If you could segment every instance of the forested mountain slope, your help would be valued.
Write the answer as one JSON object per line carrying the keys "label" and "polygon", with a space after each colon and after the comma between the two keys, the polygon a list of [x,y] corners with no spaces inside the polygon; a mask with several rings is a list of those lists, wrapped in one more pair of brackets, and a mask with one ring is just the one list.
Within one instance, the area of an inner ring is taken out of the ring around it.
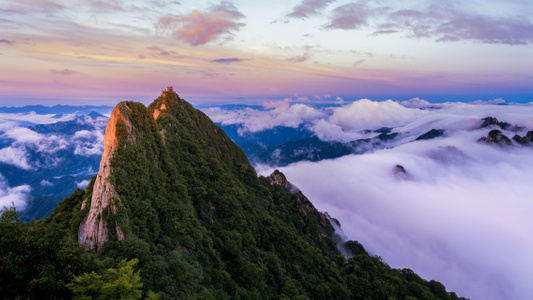
{"label": "forested mountain slope", "polygon": [[[339,242],[327,215],[318,212],[301,192],[291,192],[289,183],[283,174],[275,172],[269,177],[258,177],[242,150],[202,113],[168,89],[148,107],[136,102],[120,102],[113,112],[106,130],[104,153],[99,171],[85,191],[79,189],[59,204],[49,218],[22,224],[13,209],[4,212],[0,224],[0,294],[7,298],[53,298],[88,297],[83,299],[147,298],[176,299],[181,298],[222,299],[458,299],[455,294],[446,292],[443,285],[435,281],[425,281],[408,269],[400,270],[392,269],[377,257],[369,256],[359,242]],[[338,250],[336,242],[347,249],[352,257],[347,260]]]}

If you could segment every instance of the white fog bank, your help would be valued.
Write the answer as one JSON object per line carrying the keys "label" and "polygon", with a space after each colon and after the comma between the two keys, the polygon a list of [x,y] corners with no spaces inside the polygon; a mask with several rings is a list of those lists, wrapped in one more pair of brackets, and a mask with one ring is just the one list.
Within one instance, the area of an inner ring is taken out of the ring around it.
{"label": "white fog bank", "polygon": [[[517,147],[505,149],[475,142],[479,136],[477,132],[461,132],[452,137],[410,143],[392,149],[382,150],[367,154],[347,156],[335,160],[312,163],[300,163],[280,169],[290,181],[299,187],[320,211],[326,211],[339,220],[346,235],[351,239],[360,241],[370,253],[380,256],[394,268],[411,268],[427,280],[434,279],[442,282],[449,290],[472,299],[533,299],[533,288],[530,281],[533,276],[533,193],[533,148],[521,148]],[[402,165],[408,173],[407,180],[394,175],[393,169],[397,164]]]}
{"label": "white fog bank", "polygon": [[[280,169],[292,183],[298,186],[320,211],[326,211],[340,222],[347,237],[361,242],[370,253],[381,256],[391,267],[412,269],[426,280],[434,279],[443,283],[448,290],[471,299],[533,299],[533,216],[533,145],[521,146],[514,142],[512,146],[500,146],[477,142],[478,138],[485,137],[491,129],[499,129],[511,139],[516,132],[522,137],[533,128],[533,105],[499,105],[448,103],[435,105],[419,101],[415,103],[370,103],[365,100],[360,103],[333,109],[330,117],[322,119],[322,128],[338,126],[337,137],[330,135],[330,139],[344,141],[346,137],[365,127],[389,126],[401,134],[394,148],[375,151],[312,163],[300,162]],[[495,125],[480,130],[481,119],[488,116],[522,127],[518,132],[506,131]],[[444,129],[444,136],[429,140],[414,141],[415,137],[432,129]],[[398,176],[393,170],[397,164],[403,166],[407,172],[407,176]],[[272,167],[260,172],[265,176],[271,172]],[[371,117],[365,116],[365,110],[370,110]],[[432,109],[419,110],[430,105]]]}

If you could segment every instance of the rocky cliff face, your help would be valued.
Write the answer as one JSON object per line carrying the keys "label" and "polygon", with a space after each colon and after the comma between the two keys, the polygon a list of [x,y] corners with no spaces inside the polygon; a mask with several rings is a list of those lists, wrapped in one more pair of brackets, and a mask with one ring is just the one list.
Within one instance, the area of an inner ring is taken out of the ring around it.
{"label": "rocky cliff face", "polygon": [[[100,249],[109,238],[108,226],[105,222],[103,216],[106,212],[116,213],[117,205],[121,203],[120,198],[113,183],[109,180],[111,175],[111,159],[114,151],[118,144],[116,129],[117,129],[117,124],[122,123],[128,132],[131,133],[133,129],[131,122],[124,112],[130,110],[126,102],[121,102],[113,110],[107,125],[104,140],[104,153],[103,153],[98,174],[94,186],[92,196],[89,203],[87,198],[83,204],[82,209],[89,204],[90,208],[88,216],[80,225],[78,237],[79,243],[85,245],[87,249]],[[124,240],[124,235],[119,225],[114,223],[114,227],[118,240]]]}
{"label": "rocky cliff face", "polygon": [[511,145],[512,143],[510,139],[506,136],[499,130],[491,130],[486,138],[481,138],[477,141],[481,142],[485,142],[489,144],[500,145]]}
{"label": "rocky cliff face", "polygon": [[533,141],[533,131],[529,131],[524,137],[522,137],[517,134],[513,137],[513,140],[519,144],[522,145],[526,146],[528,145],[532,145]]}
{"label": "rocky cliff face", "polygon": [[166,105],[163,102],[160,107],[155,109],[154,108],[153,115],[154,120],[157,120],[158,118],[161,114],[161,112],[167,109]]}
{"label": "rocky cliff face", "polygon": [[[91,199],[86,199],[82,206],[82,211],[88,204],[90,207],[88,215],[80,225],[77,240],[89,250],[99,250],[113,235],[119,240],[125,240],[125,235],[122,226],[128,223],[128,219],[121,221],[126,223],[120,224],[116,221],[106,221],[106,217],[111,216],[117,213],[118,208],[123,205],[113,179],[112,159],[115,151],[119,145],[120,141],[124,141],[128,144],[134,144],[147,133],[146,130],[152,126],[157,128],[155,121],[175,105],[178,98],[177,94],[171,89],[167,89],[148,109],[141,104],[130,102],[121,102],[113,110],[107,125],[104,140],[104,149],[97,177],[94,186]],[[154,163],[157,168],[158,164],[157,158]],[[138,106],[142,106],[140,112]],[[108,224],[112,222],[116,224]]]}
{"label": "rocky cliff face", "polygon": [[291,185],[286,178],[285,175],[278,170],[275,170],[269,177],[272,186],[273,185],[278,185],[283,187],[288,190],[291,190]]}

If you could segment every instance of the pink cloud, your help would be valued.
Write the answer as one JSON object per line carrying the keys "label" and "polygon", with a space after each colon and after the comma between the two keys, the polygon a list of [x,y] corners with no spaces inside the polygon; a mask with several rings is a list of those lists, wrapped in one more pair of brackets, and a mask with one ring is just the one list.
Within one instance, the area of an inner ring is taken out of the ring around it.
{"label": "pink cloud", "polygon": [[219,38],[224,36],[228,39],[232,37],[234,31],[237,31],[246,24],[238,22],[238,20],[245,17],[242,13],[240,13],[232,3],[227,1],[223,1],[218,5],[213,6],[206,12],[195,10],[188,15],[178,16],[168,16],[160,17],[156,26],[157,28],[173,30],[172,35],[177,39],[195,46],[206,44]]}

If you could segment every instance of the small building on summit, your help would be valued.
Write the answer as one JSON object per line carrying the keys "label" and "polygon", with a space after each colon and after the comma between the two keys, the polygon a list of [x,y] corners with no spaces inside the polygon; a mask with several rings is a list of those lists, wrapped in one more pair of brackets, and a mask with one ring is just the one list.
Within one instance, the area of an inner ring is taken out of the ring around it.
{"label": "small building on summit", "polygon": [[175,94],[175,91],[174,91],[172,86],[168,86],[167,89],[162,91],[162,96],[164,96],[168,93]]}

